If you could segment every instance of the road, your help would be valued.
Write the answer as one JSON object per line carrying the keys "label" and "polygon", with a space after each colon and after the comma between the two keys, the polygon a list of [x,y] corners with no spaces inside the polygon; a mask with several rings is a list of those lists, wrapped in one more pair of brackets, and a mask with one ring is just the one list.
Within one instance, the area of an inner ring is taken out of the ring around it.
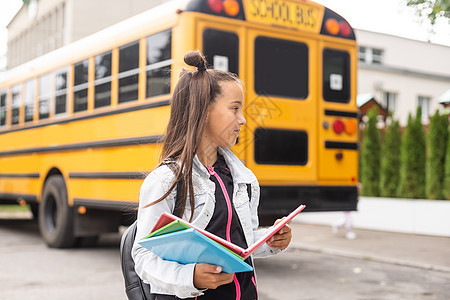
{"label": "road", "polygon": [[[317,300],[326,299],[443,299],[450,299],[450,273],[446,272],[339,256],[312,251],[308,251],[291,248],[283,254],[269,258],[256,260],[260,300],[291,299]],[[48,300],[59,299],[69,300],[82,299],[126,299],[120,269],[119,252],[118,247],[120,238],[118,234],[103,235],[97,247],[60,250],[47,248],[40,238],[36,222],[32,220],[0,220],[0,300],[31,299]]]}

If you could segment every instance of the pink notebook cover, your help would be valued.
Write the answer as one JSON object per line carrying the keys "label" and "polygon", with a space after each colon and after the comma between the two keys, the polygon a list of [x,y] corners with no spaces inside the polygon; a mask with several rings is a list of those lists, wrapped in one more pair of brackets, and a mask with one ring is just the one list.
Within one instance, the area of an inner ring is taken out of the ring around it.
{"label": "pink notebook cover", "polygon": [[223,246],[234,252],[245,259],[250,256],[253,251],[254,251],[276,233],[306,207],[305,205],[301,205],[292,212],[279,223],[275,226],[270,228],[265,235],[246,249],[244,249],[225,240],[213,234],[199,228],[193,225],[188,222],[168,213],[163,213],[158,220],[151,232],[155,231],[164,226],[176,220],[190,227],[195,229],[201,233],[217,242]]}

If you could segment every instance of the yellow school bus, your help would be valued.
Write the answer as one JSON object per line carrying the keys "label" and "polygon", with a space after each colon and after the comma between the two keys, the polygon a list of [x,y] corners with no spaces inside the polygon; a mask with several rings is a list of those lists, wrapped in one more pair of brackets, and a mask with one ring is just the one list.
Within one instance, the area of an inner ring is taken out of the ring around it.
{"label": "yellow school bus", "polygon": [[130,223],[134,216],[143,174],[153,169],[160,159],[161,141],[169,117],[171,92],[183,67],[183,55],[190,50],[201,49],[212,67],[238,74],[245,84],[244,113],[247,121],[233,150],[248,168],[255,173],[261,185],[260,216],[284,215],[301,203],[306,204],[309,211],[355,210],[357,201],[358,155],[356,89],[357,45],[353,28],[340,16],[324,6],[307,0],[190,0],[168,2],[6,72],[0,79],[0,203],[27,203],[38,218],[41,234],[49,247],[70,247],[81,241],[93,241],[103,232],[115,231],[120,224]]}

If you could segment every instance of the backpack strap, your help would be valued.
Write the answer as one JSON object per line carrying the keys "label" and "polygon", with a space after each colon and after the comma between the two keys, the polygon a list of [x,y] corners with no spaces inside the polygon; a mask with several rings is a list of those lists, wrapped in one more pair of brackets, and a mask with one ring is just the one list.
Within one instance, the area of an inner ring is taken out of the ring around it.
{"label": "backpack strap", "polygon": [[252,197],[251,188],[251,184],[247,184],[247,191],[249,199],[249,202],[251,202],[251,195]]}
{"label": "backpack strap", "polygon": [[152,300],[156,297],[151,293],[150,289],[150,285],[143,282],[135,272],[135,264],[131,254],[134,243],[136,233],[137,229],[137,222],[135,221],[123,234],[121,238],[120,249],[121,264],[122,270],[122,274],[124,278],[126,295],[129,300]]}
{"label": "backpack strap", "polygon": [[[135,264],[132,255],[132,249],[134,244],[137,227],[137,220],[123,233],[120,245],[120,252],[122,271],[125,283],[125,290],[128,300],[152,300],[156,299],[156,295],[151,293],[150,285],[143,282],[135,272]],[[182,213],[179,208],[181,189],[181,185],[179,181],[176,188],[177,192],[175,203],[175,208],[173,214],[180,217]],[[173,160],[166,160],[162,163],[166,165],[173,171],[175,176],[177,175],[179,168],[178,164]]]}

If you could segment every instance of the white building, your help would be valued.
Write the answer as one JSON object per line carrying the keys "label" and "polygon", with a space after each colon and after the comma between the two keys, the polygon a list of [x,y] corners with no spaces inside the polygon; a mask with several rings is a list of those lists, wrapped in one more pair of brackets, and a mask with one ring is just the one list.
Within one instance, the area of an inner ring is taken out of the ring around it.
{"label": "white building", "polygon": [[9,69],[89,35],[127,18],[149,9],[165,1],[164,0],[62,0],[30,0],[30,5],[23,5],[7,26],[8,34],[7,69]]}
{"label": "white building", "polygon": [[414,117],[418,106],[422,106],[422,114],[424,123],[428,122],[428,116],[434,114],[436,109],[443,110],[443,105],[439,103],[444,95],[450,88],[450,47],[384,34],[361,30],[356,30],[356,35],[359,47],[358,86],[357,90],[358,96],[358,105],[361,106],[367,100],[374,98],[384,107],[393,112],[394,119],[399,120],[402,126],[406,125],[410,112]]}
{"label": "white building", "polygon": [[[439,104],[445,92],[450,89],[450,47],[362,30],[356,30],[356,35],[359,46],[358,89],[359,101],[361,106],[366,99],[374,99],[394,113],[394,118],[400,120],[401,125],[406,125],[407,119],[410,112],[414,115],[418,105],[422,106],[424,121],[428,122],[428,115],[434,114],[437,108],[443,109],[443,105]],[[62,46],[68,44],[161,3],[166,0],[94,0],[31,0],[29,6],[24,5],[8,25],[8,51],[7,55],[8,69],[16,66]]]}

